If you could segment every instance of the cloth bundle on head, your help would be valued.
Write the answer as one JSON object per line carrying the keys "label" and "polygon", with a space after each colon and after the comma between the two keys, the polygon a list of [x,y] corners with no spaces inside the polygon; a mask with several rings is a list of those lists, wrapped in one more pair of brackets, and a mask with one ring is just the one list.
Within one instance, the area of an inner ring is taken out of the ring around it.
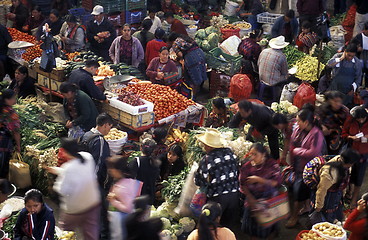
{"label": "cloth bundle on head", "polygon": [[215,148],[224,148],[226,144],[225,145],[225,141],[222,136],[220,132],[216,129],[208,128],[205,133],[200,134],[196,136],[198,140],[199,141],[204,144],[210,147]]}

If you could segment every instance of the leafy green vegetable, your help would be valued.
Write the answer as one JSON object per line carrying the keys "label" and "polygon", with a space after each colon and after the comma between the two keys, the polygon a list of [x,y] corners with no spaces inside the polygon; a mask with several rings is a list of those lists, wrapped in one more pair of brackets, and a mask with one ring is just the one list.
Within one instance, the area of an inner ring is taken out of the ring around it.
{"label": "leafy green vegetable", "polygon": [[205,39],[207,35],[205,30],[204,29],[200,29],[196,32],[195,37],[195,38],[204,39]]}
{"label": "leafy green vegetable", "polygon": [[180,174],[173,176],[169,176],[168,180],[164,180],[162,183],[163,187],[161,191],[162,196],[165,198],[168,203],[172,203],[178,201],[180,197],[182,190],[184,184],[189,171],[189,168],[185,168]]}
{"label": "leafy green vegetable", "polygon": [[15,225],[20,212],[19,210],[19,212],[13,215],[4,222],[2,229],[4,232],[8,234],[8,238],[10,239],[14,239],[14,233],[13,229]]}
{"label": "leafy green vegetable", "polygon": [[285,54],[287,61],[289,67],[293,66],[296,62],[305,56],[306,54],[300,51],[294,46],[289,45],[283,49],[283,53]]}

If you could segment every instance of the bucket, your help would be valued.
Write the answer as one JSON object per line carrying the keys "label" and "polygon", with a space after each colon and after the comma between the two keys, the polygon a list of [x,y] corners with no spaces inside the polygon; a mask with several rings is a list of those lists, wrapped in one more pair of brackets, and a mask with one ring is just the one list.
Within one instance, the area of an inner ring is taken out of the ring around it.
{"label": "bucket", "polygon": [[186,30],[189,37],[193,39],[195,38],[195,35],[197,31],[198,27],[193,25],[193,27],[189,28],[191,27],[187,27]]}
{"label": "bucket", "polygon": [[236,14],[236,10],[239,6],[239,4],[232,1],[227,0],[225,6],[224,13],[223,11],[224,15],[229,16],[235,16]]}

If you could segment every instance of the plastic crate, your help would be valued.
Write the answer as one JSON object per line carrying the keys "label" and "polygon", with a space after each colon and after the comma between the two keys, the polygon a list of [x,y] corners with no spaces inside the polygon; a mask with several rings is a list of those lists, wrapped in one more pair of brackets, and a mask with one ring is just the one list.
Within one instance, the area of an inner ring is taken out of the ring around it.
{"label": "plastic crate", "polygon": [[241,66],[241,62],[242,56],[232,56],[223,52],[219,47],[210,50],[208,54],[206,54],[206,61],[209,68],[215,69],[225,73],[226,74],[230,76],[232,76],[240,71]]}
{"label": "plastic crate", "polygon": [[83,8],[76,8],[74,9],[70,9],[68,10],[69,14],[77,17],[82,16],[88,14],[88,12]]}
{"label": "plastic crate", "polygon": [[282,17],[280,16],[284,16],[281,14],[277,14],[266,12],[258,14],[257,15],[257,22],[259,23],[263,23],[274,24],[277,18]]}
{"label": "plastic crate", "polygon": [[126,11],[125,16],[126,23],[130,24],[139,23],[143,21],[146,16],[146,10],[142,10],[140,11]]}
{"label": "plastic crate", "polygon": [[126,3],[126,10],[129,11],[140,9],[142,9],[146,8],[147,4],[147,0],[127,0]]}
{"label": "plastic crate", "polygon": [[113,1],[107,0],[96,0],[95,3],[95,5],[99,5],[103,6],[105,14],[106,13],[118,12],[125,11],[126,7],[126,0],[117,0]]}

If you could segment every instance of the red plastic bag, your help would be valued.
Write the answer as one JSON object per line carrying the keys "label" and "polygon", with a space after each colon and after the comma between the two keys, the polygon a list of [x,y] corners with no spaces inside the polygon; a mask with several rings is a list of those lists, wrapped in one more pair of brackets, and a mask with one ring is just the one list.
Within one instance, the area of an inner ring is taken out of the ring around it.
{"label": "red plastic bag", "polygon": [[299,109],[303,107],[304,104],[309,103],[313,105],[315,104],[316,98],[316,93],[314,89],[310,84],[306,83],[302,83],[299,87],[293,100],[293,105],[297,106]]}
{"label": "red plastic bag", "polygon": [[234,99],[237,102],[244,99],[248,99],[250,97],[252,90],[253,87],[251,82],[249,78],[246,74],[236,74],[231,78],[230,85],[229,97]]}

